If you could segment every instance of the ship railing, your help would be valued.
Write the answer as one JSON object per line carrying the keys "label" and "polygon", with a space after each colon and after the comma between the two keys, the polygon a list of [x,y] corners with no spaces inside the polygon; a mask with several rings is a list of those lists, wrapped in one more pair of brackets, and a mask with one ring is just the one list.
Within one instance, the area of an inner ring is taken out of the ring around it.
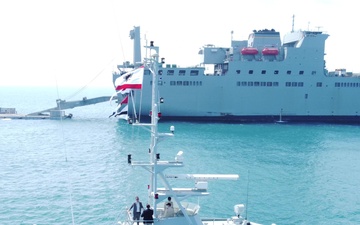
{"label": "ship railing", "polygon": [[[197,215],[200,209],[200,206],[196,204],[187,202],[182,202],[182,205],[186,212],[188,216],[192,216]],[[177,204],[178,203],[174,202],[174,213],[173,217],[180,217],[184,216],[180,208]],[[159,203],[157,209],[157,215],[159,215],[159,218],[164,218],[164,215],[165,211],[162,205],[164,203]]]}

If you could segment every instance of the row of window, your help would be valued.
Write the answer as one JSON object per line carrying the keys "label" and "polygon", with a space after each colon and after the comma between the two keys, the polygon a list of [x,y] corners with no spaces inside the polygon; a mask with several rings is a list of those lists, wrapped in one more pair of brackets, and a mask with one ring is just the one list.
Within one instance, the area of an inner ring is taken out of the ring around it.
{"label": "row of window", "polygon": [[[266,74],[270,73],[270,74],[272,73],[266,70],[261,70],[261,74],[265,75]],[[254,70],[249,70],[248,69],[247,74],[251,75],[254,74]],[[279,70],[276,70],[272,71],[274,75],[278,75],[279,74]],[[301,71],[298,71],[299,76],[300,75],[304,75],[304,71],[303,70],[299,70]],[[292,73],[292,71],[291,70],[287,70],[286,73],[287,75],[291,75]],[[242,71],[240,70],[236,70],[237,75],[238,74],[241,74]],[[311,71],[311,75],[316,75],[316,71]]]}
{"label": "row of window", "polygon": [[[190,70],[190,76],[198,76],[199,74],[199,70]],[[187,71],[185,70],[179,70],[178,73],[179,76],[185,76]],[[168,74],[165,74],[171,76],[175,74],[175,70],[167,70],[166,73]],[[151,74],[149,70],[144,70],[144,75],[149,75]],[[158,70],[158,75],[163,75],[163,70]]]}
{"label": "row of window", "polygon": [[344,82],[336,82],[335,85],[335,87],[360,87],[360,83],[356,83]]}
{"label": "row of window", "polygon": [[170,86],[202,86],[202,81],[170,81]]}
{"label": "row of window", "polygon": [[[202,86],[202,81],[170,81],[170,86]],[[158,81],[158,85],[163,85],[163,81]],[[150,81],[150,85],[152,85],[152,81]]]}
{"label": "row of window", "polygon": [[[199,74],[199,70],[190,70],[190,76],[198,76]],[[175,75],[175,70],[166,70],[166,75],[173,76],[171,75]],[[187,70],[179,70],[178,73],[179,76],[185,76],[187,72]],[[266,70],[261,70],[261,74],[265,75],[266,74],[270,74],[272,73]],[[254,74],[254,70],[249,70],[248,69],[247,74],[251,75]],[[151,74],[149,70],[145,70],[144,73],[144,75],[149,75]],[[279,70],[275,70],[271,72],[276,75],[279,74]],[[293,71],[289,70],[285,72],[287,75],[291,75]],[[245,73],[240,70],[236,70],[236,73],[239,74],[243,74]],[[302,70],[301,70],[297,73],[300,75],[304,75],[304,71]],[[163,70],[159,70],[158,73],[158,75],[163,75]],[[311,74],[312,75],[316,75],[316,71],[312,71]],[[245,72],[246,74],[246,71]]]}
{"label": "row of window", "polygon": [[[246,86],[253,86],[266,87],[270,87],[275,86],[275,87],[279,86],[279,82],[268,82],[248,81],[250,82],[244,81],[238,81],[236,85],[239,86],[245,87]],[[304,85],[304,83],[302,82],[285,82],[285,86],[288,87],[303,87]]]}
{"label": "row of window", "polygon": [[[237,83],[236,81],[236,86],[247,87],[245,86],[266,87],[277,87],[279,86],[279,82],[267,82],[261,81],[263,82],[257,81],[238,81]],[[170,86],[202,86],[202,81],[170,81]],[[334,87],[360,87],[360,83],[340,82],[336,82]],[[301,82],[285,82],[285,86],[288,87],[303,87],[305,83]],[[323,87],[322,82],[317,82],[315,87]],[[163,85],[163,81],[158,81],[158,85]],[[150,81],[151,86],[152,85],[152,81]]]}

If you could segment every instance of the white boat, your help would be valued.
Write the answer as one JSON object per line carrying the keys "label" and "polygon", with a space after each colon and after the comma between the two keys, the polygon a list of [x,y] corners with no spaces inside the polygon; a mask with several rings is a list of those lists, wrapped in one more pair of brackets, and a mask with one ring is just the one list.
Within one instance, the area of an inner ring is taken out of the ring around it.
{"label": "white boat", "polygon": [[[158,56],[156,47],[150,46],[149,50],[153,52],[151,59],[145,59],[145,68],[152,72],[153,82],[151,100],[152,98],[151,119],[150,123],[142,123],[138,121],[133,121],[132,126],[140,126],[145,128],[149,131],[151,138],[149,152],[146,152],[150,157],[149,161],[133,161],[131,155],[128,155],[128,163],[132,166],[142,167],[147,171],[150,178],[150,184],[147,190],[143,191],[148,193],[148,201],[154,212],[154,225],[225,225],[240,225],[251,224],[255,225],[259,223],[249,221],[242,215],[245,211],[245,204],[235,204],[233,213],[230,212],[228,218],[201,218],[199,213],[201,209],[200,205],[190,201],[198,197],[205,197],[209,195],[208,188],[208,182],[216,180],[237,180],[240,176],[236,174],[166,174],[167,168],[180,168],[184,166],[183,157],[183,152],[179,151],[176,155],[174,160],[164,160],[160,159],[160,153],[157,144],[165,138],[174,136],[175,128],[171,125],[169,133],[162,133],[158,131],[158,122],[160,115],[158,109],[161,99],[158,95],[157,86],[157,78]],[[173,179],[180,180],[194,180],[194,187],[175,187],[168,181]],[[171,196],[174,207],[174,213],[170,216],[166,216],[164,208],[164,202]],[[130,210],[123,210],[127,218],[122,221],[117,222],[122,225],[131,225],[136,223]],[[122,87],[130,87],[129,82]],[[140,220],[140,225],[147,221]],[[217,211],[215,206],[214,211]]]}

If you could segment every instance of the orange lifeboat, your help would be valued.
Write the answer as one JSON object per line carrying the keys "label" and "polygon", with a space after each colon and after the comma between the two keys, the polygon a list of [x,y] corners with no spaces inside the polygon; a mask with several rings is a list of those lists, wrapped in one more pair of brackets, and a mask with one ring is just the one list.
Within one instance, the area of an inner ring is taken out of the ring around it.
{"label": "orange lifeboat", "polygon": [[262,54],[265,55],[278,55],[279,51],[277,48],[265,48],[262,50]]}
{"label": "orange lifeboat", "polygon": [[241,54],[244,55],[253,55],[258,54],[258,50],[255,48],[249,47],[245,47],[241,50]]}

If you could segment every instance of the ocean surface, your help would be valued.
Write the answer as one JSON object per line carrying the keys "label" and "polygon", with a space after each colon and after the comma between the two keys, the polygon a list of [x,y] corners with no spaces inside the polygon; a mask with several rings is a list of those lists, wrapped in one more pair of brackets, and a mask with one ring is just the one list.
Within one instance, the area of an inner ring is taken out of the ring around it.
{"label": "ocean surface", "polygon": [[[234,215],[233,205],[243,203],[248,207],[246,214],[249,220],[265,224],[360,224],[360,126],[319,124],[221,124],[178,122],[160,122],[160,132],[167,132],[171,125],[175,125],[175,137],[163,141],[159,146],[160,157],[164,160],[172,160],[180,149],[184,152],[185,170],[175,169],[170,173],[223,173],[240,174],[240,179],[236,181],[209,181],[210,196],[193,200],[201,204],[200,214],[205,217],[230,217]],[[107,102],[94,105],[65,110],[75,116],[70,120],[0,120],[0,224],[115,224],[125,218],[124,210],[130,206],[137,195],[143,203],[147,203],[148,172],[139,167],[132,167],[127,164],[127,155],[131,154],[134,161],[148,160],[149,135],[146,130],[109,117],[116,106]],[[55,99],[79,100],[83,97],[112,96],[113,88],[92,88],[79,91],[73,88],[37,87],[0,87],[0,107],[15,107],[20,115],[55,107]],[[193,183],[184,183],[188,187],[192,187]]]}

